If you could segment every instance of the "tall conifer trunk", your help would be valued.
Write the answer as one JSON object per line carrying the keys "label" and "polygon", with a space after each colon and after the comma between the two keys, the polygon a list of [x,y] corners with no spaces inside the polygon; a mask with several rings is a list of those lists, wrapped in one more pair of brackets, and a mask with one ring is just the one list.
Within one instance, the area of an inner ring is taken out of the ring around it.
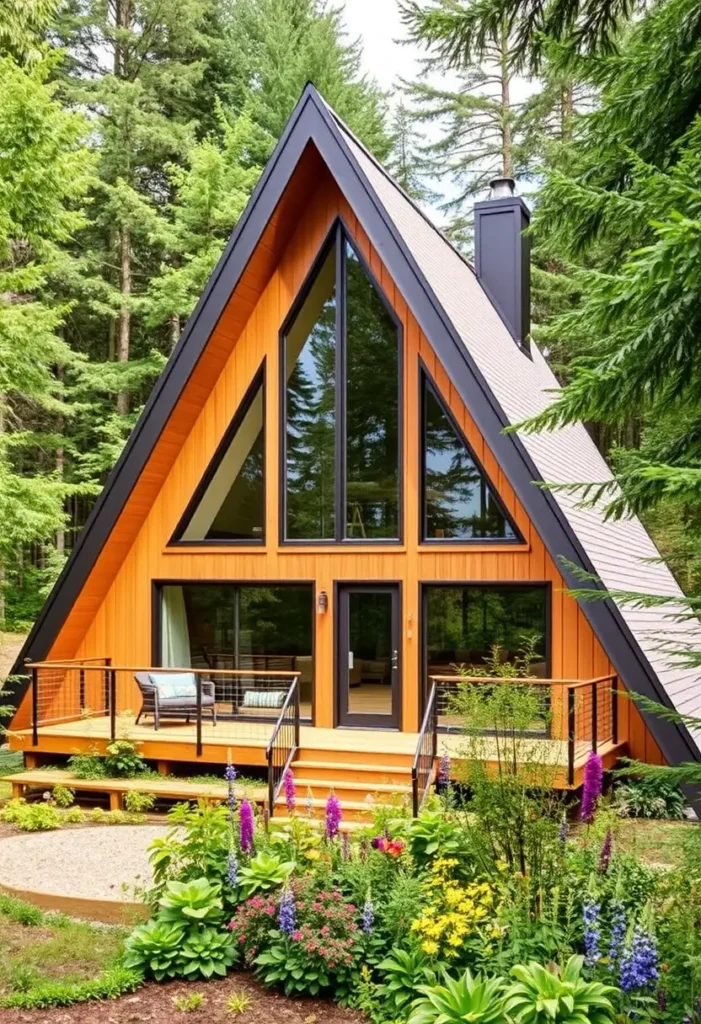
{"label": "tall conifer trunk", "polygon": [[499,51],[499,57],[501,81],[501,123],[502,145],[502,175],[506,177],[514,177],[512,146],[512,138],[510,112],[510,87],[511,77],[509,67],[509,51],[508,30],[505,24],[502,24]]}
{"label": "tall conifer trunk", "polygon": [[[123,299],[118,318],[116,358],[118,362],[128,362],[130,355],[130,340],[131,314],[129,302],[132,288],[131,247],[131,240],[129,228],[123,224],[119,226],[119,257],[120,291]],[[127,77],[127,66],[128,58],[126,42],[122,34],[131,26],[131,0],[115,0],[115,26],[114,75],[124,81]],[[117,394],[117,412],[124,416],[129,410],[129,396],[127,391],[123,390]]]}

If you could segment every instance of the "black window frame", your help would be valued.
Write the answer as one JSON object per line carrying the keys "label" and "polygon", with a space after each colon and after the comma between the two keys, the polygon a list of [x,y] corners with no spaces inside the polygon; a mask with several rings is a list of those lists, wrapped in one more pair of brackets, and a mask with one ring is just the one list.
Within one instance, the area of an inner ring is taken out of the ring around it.
{"label": "black window frame", "polygon": [[[167,546],[191,548],[203,547],[265,547],[266,541],[267,475],[266,440],[266,405],[267,401],[266,372],[266,359],[264,358],[247,389],[229,425],[185,509]],[[221,538],[186,540],[182,536],[197,508],[203,499],[210,484],[251,406],[259,389],[262,389],[263,437],[263,492],[262,496],[263,514],[262,533],[260,537],[239,539]]]}
{"label": "black window frame", "polygon": [[[279,465],[278,538],[280,546],[315,547],[370,545],[375,546],[402,546],[404,541],[404,331],[402,322],[386,296],[376,276],[359,250],[344,219],[339,216],[334,221],[279,331],[278,359],[279,373]],[[346,241],[350,247],[397,330],[398,362],[398,451],[397,500],[398,537],[389,538],[359,538],[347,537],[346,497],[347,491],[346,466],[346,391],[347,377],[346,354],[346,302],[347,280],[345,271]],[[302,308],[320,271],[335,243],[336,247],[336,388],[335,407],[336,423],[334,460],[336,485],[334,503],[335,537],[320,539],[287,538],[287,413],[286,394],[287,380],[286,335]]]}
{"label": "black window frame", "polygon": [[[444,399],[435,381],[422,359],[419,357],[419,525],[418,543],[420,547],[429,546],[491,546],[506,547],[525,544],[525,540],[514,519],[506,507],[484,466],[474,450]],[[459,440],[465,447],[477,470],[481,474],[486,486],[490,490],[492,498],[505,520],[513,531],[514,537],[485,537],[457,538],[451,537],[435,538],[427,536],[426,467],[426,403],[425,398],[428,386]]]}
{"label": "black window frame", "polygon": [[457,579],[455,580],[419,581],[420,637],[419,651],[420,709],[422,718],[428,696],[428,594],[431,589],[461,588],[480,589],[514,589],[529,590],[540,589],[545,592],[545,630],[544,634],[545,666],[545,679],[552,679],[552,639],[553,631],[552,608],[552,580],[469,580]]}

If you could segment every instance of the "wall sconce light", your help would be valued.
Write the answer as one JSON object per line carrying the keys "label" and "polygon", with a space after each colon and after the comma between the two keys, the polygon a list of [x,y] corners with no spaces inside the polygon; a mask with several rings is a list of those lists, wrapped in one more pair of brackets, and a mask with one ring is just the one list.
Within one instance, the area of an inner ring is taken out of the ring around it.
{"label": "wall sconce light", "polygon": [[328,595],[325,590],[321,590],[318,596],[318,612],[323,614],[327,612],[328,606]]}

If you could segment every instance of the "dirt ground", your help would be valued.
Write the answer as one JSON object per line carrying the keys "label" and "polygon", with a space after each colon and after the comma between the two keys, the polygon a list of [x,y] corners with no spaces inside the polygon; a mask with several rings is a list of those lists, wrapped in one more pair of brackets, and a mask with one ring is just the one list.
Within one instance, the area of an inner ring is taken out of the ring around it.
{"label": "dirt ground", "polygon": [[[287,999],[260,986],[249,975],[235,973],[219,981],[183,983],[148,984],[131,994],[111,1002],[79,1004],[70,1007],[34,1011],[0,1010],[1,1024],[171,1024],[180,1019],[198,1024],[267,1024],[361,1024],[365,1018],[357,1012],[343,1009],[329,1002],[307,999]],[[204,998],[200,1008],[186,1014],[175,1006],[174,999],[200,992]],[[241,1013],[234,1013],[226,1007],[231,994],[245,992],[250,998],[250,1006]]]}
{"label": "dirt ground", "polygon": [[0,682],[2,682],[10,671],[18,654],[26,638],[24,634],[7,633],[0,631]]}

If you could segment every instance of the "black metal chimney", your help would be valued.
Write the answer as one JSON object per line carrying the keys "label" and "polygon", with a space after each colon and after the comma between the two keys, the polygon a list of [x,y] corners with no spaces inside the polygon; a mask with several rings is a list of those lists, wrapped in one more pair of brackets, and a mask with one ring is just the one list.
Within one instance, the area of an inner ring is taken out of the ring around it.
{"label": "black metal chimney", "polygon": [[489,200],[475,204],[475,259],[477,276],[485,291],[519,346],[529,351],[530,317],[530,239],[524,233],[530,222],[530,212],[522,199],[516,195],[514,179],[499,176],[491,181],[491,196]]}

